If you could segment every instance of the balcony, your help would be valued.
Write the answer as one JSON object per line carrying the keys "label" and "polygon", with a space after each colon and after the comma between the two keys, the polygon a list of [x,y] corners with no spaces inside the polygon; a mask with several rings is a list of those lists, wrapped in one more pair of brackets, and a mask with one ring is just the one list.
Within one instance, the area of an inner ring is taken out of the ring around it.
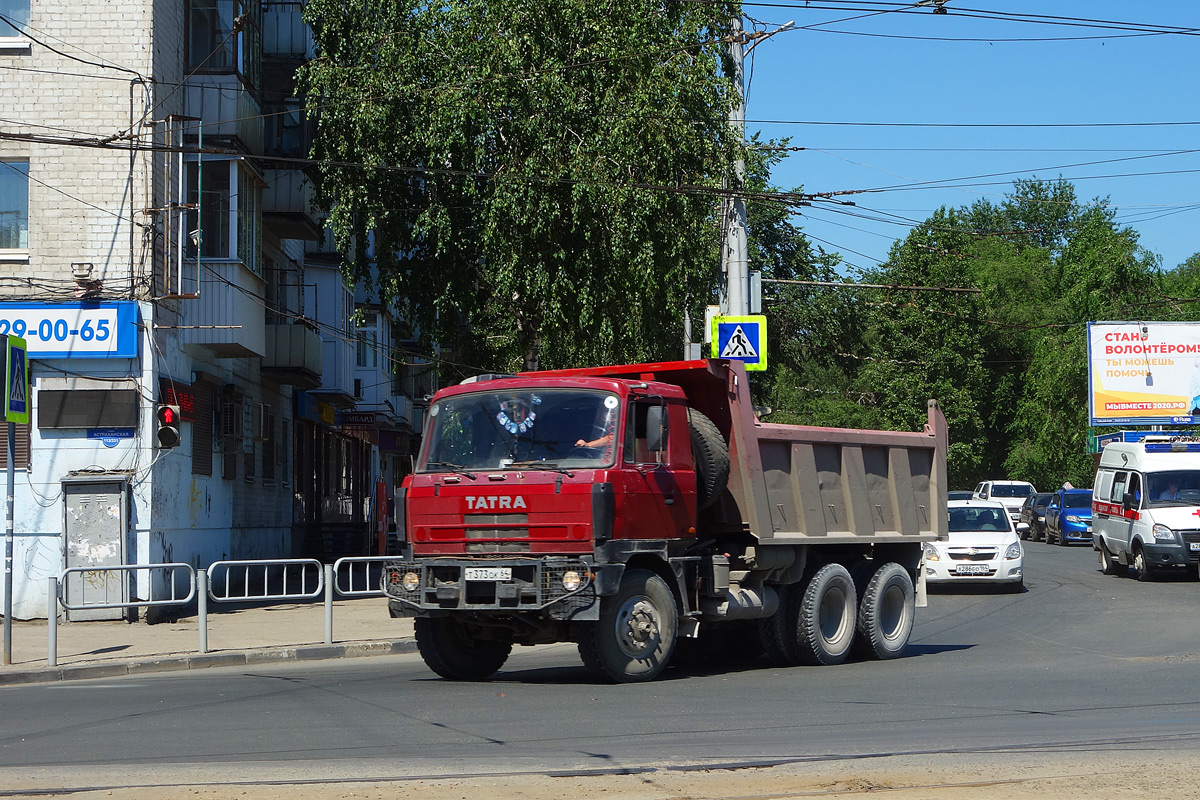
{"label": "balcony", "polygon": [[320,386],[323,362],[322,355],[323,344],[318,333],[307,324],[298,321],[293,323],[266,325],[266,352],[262,364],[262,372],[265,377],[283,384],[303,389],[311,389]]}
{"label": "balcony", "polygon": [[267,354],[265,326],[265,307],[258,298],[263,296],[265,285],[263,279],[238,261],[205,260],[198,298],[182,301],[186,321],[181,330],[181,337],[186,348],[203,348],[220,358],[262,357]]}
{"label": "balcony", "polygon": [[204,140],[216,139],[237,140],[250,152],[257,153],[262,151],[264,144],[263,125],[260,106],[242,84],[236,75],[199,75],[193,76],[185,89],[185,115],[201,119],[201,132]]}
{"label": "balcony", "polygon": [[311,181],[301,172],[295,169],[267,169],[264,174],[267,185],[263,193],[263,219],[265,226],[283,239],[322,241],[322,230],[312,212],[313,187]]}
{"label": "balcony", "polygon": [[302,20],[302,2],[270,4],[264,8],[262,25],[264,58],[282,58],[303,61],[311,59],[315,56],[311,33]]}

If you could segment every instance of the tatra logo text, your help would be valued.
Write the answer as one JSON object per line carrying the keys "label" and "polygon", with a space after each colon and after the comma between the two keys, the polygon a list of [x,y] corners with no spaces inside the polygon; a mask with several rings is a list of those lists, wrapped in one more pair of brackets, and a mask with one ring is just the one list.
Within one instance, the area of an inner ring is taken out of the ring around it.
{"label": "tatra logo text", "polygon": [[523,496],[466,496],[468,510],[503,509],[528,509]]}

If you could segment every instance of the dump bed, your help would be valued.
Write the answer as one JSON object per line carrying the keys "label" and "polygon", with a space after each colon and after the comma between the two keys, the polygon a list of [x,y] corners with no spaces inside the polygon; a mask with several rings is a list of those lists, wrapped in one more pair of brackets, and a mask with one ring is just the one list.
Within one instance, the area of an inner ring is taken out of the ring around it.
{"label": "dump bed", "polygon": [[948,437],[945,419],[935,400],[928,401],[928,421],[920,432],[860,430],[761,423],[754,414],[745,369],[738,361],[708,360],[600,367],[528,374],[610,377],[675,384],[683,388],[691,406],[714,420],[729,444],[731,466],[727,491],[721,501],[703,513],[700,534],[747,531],[765,543],[816,544],[917,542],[947,537],[946,460]]}

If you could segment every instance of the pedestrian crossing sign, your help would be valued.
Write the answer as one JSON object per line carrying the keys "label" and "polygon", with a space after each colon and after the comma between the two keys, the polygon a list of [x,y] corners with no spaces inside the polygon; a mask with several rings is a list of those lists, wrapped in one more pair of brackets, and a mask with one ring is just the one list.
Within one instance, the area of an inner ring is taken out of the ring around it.
{"label": "pedestrian crossing sign", "polygon": [[16,336],[8,335],[6,345],[5,412],[5,421],[26,424],[30,422],[30,387],[26,343],[24,339]]}
{"label": "pedestrian crossing sign", "polygon": [[751,315],[747,316],[717,316],[712,318],[711,343],[711,357],[742,361],[748,371],[765,371],[767,367],[767,341],[766,318],[762,315]]}

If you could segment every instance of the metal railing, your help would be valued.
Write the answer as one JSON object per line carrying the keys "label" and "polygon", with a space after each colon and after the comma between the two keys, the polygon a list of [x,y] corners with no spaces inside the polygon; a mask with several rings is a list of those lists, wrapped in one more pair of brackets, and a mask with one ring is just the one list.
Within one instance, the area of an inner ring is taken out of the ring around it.
{"label": "metal railing", "polygon": [[[250,602],[255,603],[324,599],[324,644],[333,645],[333,596],[350,597],[383,596],[382,577],[385,565],[395,557],[343,557],[332,564],[324,564],[314,559],[229,560],[214,562],[206,569],[195,569],[187,563],[172,563],[69,568],[48,580],[48,666],[57,666],[57,628],[59,607],[70,611],[179,605],[197,601],[199,653],[207,653],[208,603]],[[124,589],[130,575],[147,573],[148,599],[125,599]],[[154,596],[154,572],[162,572],[164,579],[159,585],[170,587],[169,596]],[[92,587],[92,594],[81,588],[75,600],[69,600],[72,579]],[[185,585],[187,594],[179,593]]]}

